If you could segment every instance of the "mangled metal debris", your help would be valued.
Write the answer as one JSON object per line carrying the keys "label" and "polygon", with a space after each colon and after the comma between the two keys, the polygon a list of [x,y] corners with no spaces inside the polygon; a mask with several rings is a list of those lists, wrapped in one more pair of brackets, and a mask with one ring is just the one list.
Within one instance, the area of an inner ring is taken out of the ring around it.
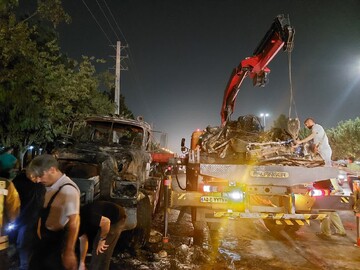
{"label": "mangled metal debris", "polygon": [[260,165],[264,164],[268,165],[275,164],[279,165],[315,167],[323,164],[321,157],[312,153],[308,150],[306,146],[302,146],[295,149],[293,141],[298,135],[300,128],[300,124],[298,119],[293,119],[289,123],[288,130],[273,129],[269,131],[264,131],[259,118],[253,115],[240,116],[236,121],[229,121],[225,126],[213,127],[208,126],[199,138],[198,146],[203,153],[201,158],[211,163],[212,159],[218,162],[220,157],[224,162],[239,163],[256,164]]}

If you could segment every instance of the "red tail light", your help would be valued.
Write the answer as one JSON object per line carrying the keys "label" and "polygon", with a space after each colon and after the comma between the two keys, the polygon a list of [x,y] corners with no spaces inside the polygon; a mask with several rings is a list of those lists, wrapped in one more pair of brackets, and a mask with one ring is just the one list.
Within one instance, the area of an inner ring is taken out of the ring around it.
{"label": "red tail light", "polygon": [[310,196],[315,197],[329,196],[330,194],[330,190],[324,189],[312,189],[310,192]]}

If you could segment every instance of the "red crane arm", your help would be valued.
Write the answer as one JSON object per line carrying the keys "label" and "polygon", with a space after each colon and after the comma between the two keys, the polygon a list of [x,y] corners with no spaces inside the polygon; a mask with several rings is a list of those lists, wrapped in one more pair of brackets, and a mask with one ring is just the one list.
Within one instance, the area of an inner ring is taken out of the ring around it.
{"label": "red crane arm", "polygon": [[289,17],[284,15],[278,15],[274,20],[274,21],[270,28],[255,50],[252,56],[241,61],[237,68],[234,69],[229,80],[226,88],[224,94],[221,112],[221,121],[223,126],[229,119],[234,110],[234,104],[242,83],[244,79],[248,76],[253,79],[254,86],[264,87],[267,81],[267,76],[270,70],[267,66],[270,62],[282,48],[285,51],[291,52],[293,46],[293,42],[295,31],[290,25]]}

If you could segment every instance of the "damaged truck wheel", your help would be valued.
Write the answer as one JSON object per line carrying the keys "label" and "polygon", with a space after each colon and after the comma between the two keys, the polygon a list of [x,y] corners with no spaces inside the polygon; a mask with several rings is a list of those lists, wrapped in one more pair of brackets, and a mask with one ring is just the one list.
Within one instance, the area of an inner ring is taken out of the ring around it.
{"label": "damaged truck wheel", "polygon": [[152,214],[151,216],[152,211],[150,201],[148,196],[146,196],[140,200],[137,205],[137,225],[134,229],[122,232],[118,244],[117,249],[122,250],[128,248],[132,250],[136,250],[141,248],[145,246],[148,241],[150,235],[151,227],[151,220]]}
{"label": "damaged truck wheel", "polygon": [[202,246],[203,245],[209,245],[210,233],[209,228],[206,222],[197,221],[193,223],[194,228],[193,235],[193,241],[194,245]]}
{"label": "damaged truck wheel", "polygon": [[149,197],[147,196],[146,196],[138,202],[137,211],[137,226],[133,231],[133,235],[132,239],[133,243],[132,246],[135,248],[141,248],[145,246],[148,241],[150,234],[151,227],[152,209],[150,203]]}
{"label": "damaged truck wheel", "polygon": [[277,224],[276,221],[277,220],[265,219],[264,220],[265,225],[271,233],[276,234],[280,233],[280,231],[282,231],[285,227],[285,225],[281,224]]}

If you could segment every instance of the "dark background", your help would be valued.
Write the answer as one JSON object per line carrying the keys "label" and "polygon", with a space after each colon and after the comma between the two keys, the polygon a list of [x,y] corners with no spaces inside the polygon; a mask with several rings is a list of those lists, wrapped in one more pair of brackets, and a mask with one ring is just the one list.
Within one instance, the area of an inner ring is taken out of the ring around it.
{"label": "dark background", "polygon": [[78,59],[83,55],[105,59],[107,64],[96,67],[101,70],[115,67],[115,50],[112,46],[119,40],[130,46],[121,53],[130,57],[121,63],[130,70],[121,72],[121,93],[125,96],[128,107],[137,115],[142,115],[154,128],[168,134],[168,147],[179,154],[181,137],[185,137],[189,144],[191,131],[220,124],[220,111],[224,90],[232,70],[246,57],[250,56],[278,14],[289,14],[291,25],[296,29],[294,49],[292,53],[292,76],[295,104],[289,116],[290,94],[288,55],[281,50],[269,65],[270,70],[269,82],[265,88],[254,88],[250,79],[246,79],[239,93],[232,120],[241,115],[267,113],[271,114],[266,120],[268,128],[281,113],[291,117],[299,117],[301,121],[310,116],[326,128],[335,127],[339,121],[354,119],[359,116],[360,86],[360,1],[356,0],[287,0],[256,0],[250,1],[231,0],[64,0],[65,10],[72,16],[72,24],[59,26],[61,50],[70,57]]}

